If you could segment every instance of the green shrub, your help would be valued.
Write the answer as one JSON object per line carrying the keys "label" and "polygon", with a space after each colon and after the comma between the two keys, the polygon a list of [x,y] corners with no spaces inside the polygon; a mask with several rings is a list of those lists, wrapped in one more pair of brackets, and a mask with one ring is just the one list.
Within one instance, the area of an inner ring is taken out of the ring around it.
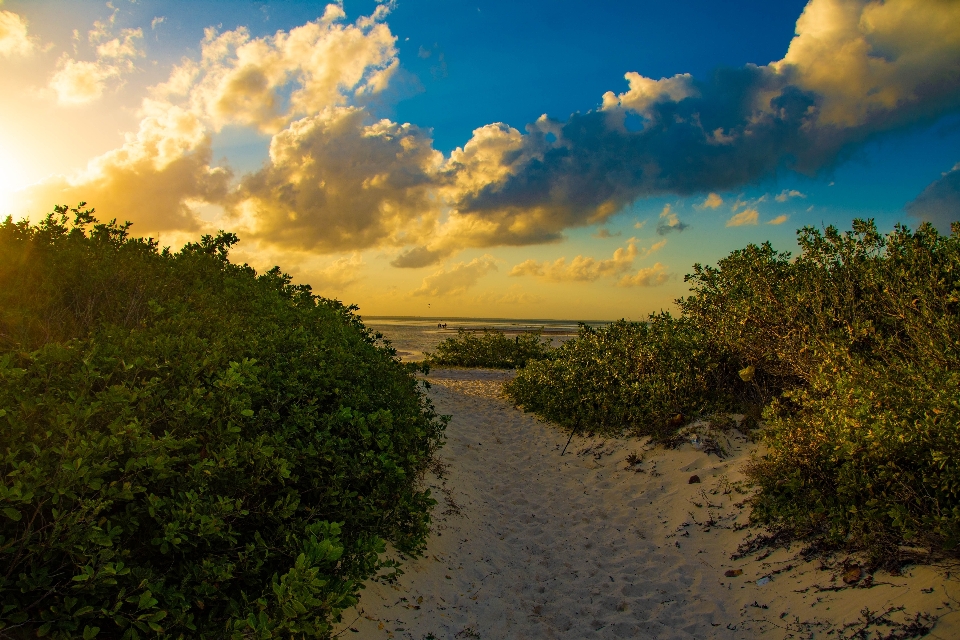
{"label": "green shrub", "polygon": [[148,240],[128,238],[126,226],[97,223],[91,212],[76,210],[72,226],[63,207],[37,226],[7,220],[0,228],[0,453],[5,480],[0,497],[0,636],[218,638],[327,637],[331,621],[356,601],[362,581],[389,567],[382,559],[386,541],[413,553],[424,545],[432,499],[417,481],[442,439],[443,425],[408,369],[364,327],[349,307],[316,296],[276,269],[262,275],[228,262],[227,253],[237,237],[222,233],[172,254]]}
{"label": "green shrub", "polygon": [[960,234],[943,237],[927,224],[914,232],[900,226],[884,238],[869,223],[857,222],[852,233],[802,231],[803,254],[794,262],[806,285],[790,290],[785,317],[802,317],[817,311],[825,316],[807,341],[796,372],[804,381],[768,410],[765,434],[770,452],[751,467],[751,476],[760,488],[753,518],[804,535],[824,536],[831,543],[871,550],[877,560],[895,561],[901,543],[943,550],[955,549],[960,539],[960,470],[955,459],[960,439],[957,391],[960,375]]}
{"label": "green shrub", "polygon": [[677,428],[676,414],[689,415],[731,409],[746,385],[738,376],[735,364],[727,354],[716,351],[692,323],[663,313],[652,315],[646,323],[619,321],[598,330],[581,324],[578,336],[557,348],[548,359],[531,361],[505,388],[509,396],[525,409],[564,426],[612,434],[628,431],[634,434],[664,436]]}
{"label": "green shrub", "polygon": [[501,331],[493,330],[484,330],[481,334],[460,329],[456,337],[447,338],[437,345],[435,352],[427,354],[426,361],[431,364],[439,366],[451,366],[501,368],[507,369],[525,367],[529,361],[547,357],[550,351],[549,341],[541,340],[541,331],[524,332],[511,339]]}
{"label": "green shrub", "polygon": [[748,472],[759,490],[753,504],[753,519],[794,535],[816,537],[829,544],[870,551],[876,561],[895,562],[901,544],[955,552],[960,541],[960,404],[957,400],[960,373],[960,226],[944,237],[926,223],[914,232],[900,225],[884,236],[871,221],[855,220],[850,232],[804,228],[798,232],[801,251],[795,258],[766,244],[735,251],[712,267],[693,266],[690,295],[678,301],[681,316],[655,315],[645,324],[616,323],[603,331],[582,330],[577,338],[520,371],[507,390],[517,403],[563,425],[599,431],[667,435],[683,422],[668,419],[675,412],[687,416],[729,409],[755,413],[764,404],[766,453],[752,462]]}

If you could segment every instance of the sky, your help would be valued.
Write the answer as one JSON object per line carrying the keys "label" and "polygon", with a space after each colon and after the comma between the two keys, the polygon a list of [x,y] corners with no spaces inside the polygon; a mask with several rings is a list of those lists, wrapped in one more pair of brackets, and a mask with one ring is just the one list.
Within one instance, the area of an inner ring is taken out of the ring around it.
{"label": "sky", "polygon": [[833,225],[847,230],[854,218],[874,218],[882,231],[929,222],[945,233],[960,213],[960,0],[780,0],[581,2],[406,0],[341,2],[170,0],[0,0],[0,215],[37,221],[59,204],[90,203],[102,220],[132,221],[132,231],[174,248],[224,228],[240,235],[231,259],[264,270],[276,265],[321,295],[358,305],[362,316],[492,317],[584,320],[641,319],[687,294],[684,276],[694,263],[711,264],[746,244],[770,241],[777,249],[795,251],[797,229]]}

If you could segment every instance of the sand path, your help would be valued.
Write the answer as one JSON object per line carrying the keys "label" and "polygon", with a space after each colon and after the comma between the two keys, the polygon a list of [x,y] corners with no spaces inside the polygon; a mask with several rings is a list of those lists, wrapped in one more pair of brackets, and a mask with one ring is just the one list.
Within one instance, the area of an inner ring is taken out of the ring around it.
{"label": "sand path", "polygon": [[[872,588],[852,588],[837,579],[843,567],[798,559],[797,550],[755,554],[735,561],[730,558],[746,535],[740,467],[751,445],[735,431],[723,442],[730,456],[721,459],[690,444],[675,450],[645,449],[638,441],[576,438],[565,456],[559,457],[566,435],[513,407],[499,395],[506,372],[442,369],[431,374],[431,395],[440,413],[452,415],[442,456],[447,467],[442,479],[431,478],[437,504],[434,530],[425,557],[404,562],[404,575],[394,584],[371,583],[362,595],[359,610],[346,612],[337,630],[341,637],[435,639],[458,638],[665,638],[852,637],[864,606],[875,612],[906,606],[887,617],[901,622],[921,611],[939,617],[929,637],[960,638],[960,585],[942,571],[923,566],[902,577],[878,576]],[[626,456],[643,452],[644,461],[631,465]],[[733,579],[723,575],[730,569],[743,571]],[[888,630],[882,619],[870,627]],[[688,483],[695,473],[703,482]]]}

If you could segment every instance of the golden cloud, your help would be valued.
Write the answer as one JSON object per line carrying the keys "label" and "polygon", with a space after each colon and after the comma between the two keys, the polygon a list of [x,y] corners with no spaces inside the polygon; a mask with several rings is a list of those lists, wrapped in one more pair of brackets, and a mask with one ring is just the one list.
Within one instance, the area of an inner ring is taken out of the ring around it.
{"label": "golden cloud", "polygon": [[637,286],[642,287],[658,286],[665,283],[671,278],[671,274],[667,273],[665,266],[659,262],[650,267],[639,269],[636,274],[623,276],[618,282],[618,286],[627,287]]}
{"label": "golden cloud", "polygon": [[766,224],[773,225],[779,225],[785,223],[789,218],[789,216],[785,214],[782,214],[766,222]]}
{"label": "golden cloud", "polygon": [[748,208],[735,214],[727,221],[726,226],[729,227],[734,227],[750,225],[758,225],[759,215],[757,210],[753,208]]}
{"label": "golden cloud", "polygon": [[564,257],[551,261],[540,262],[530,259],[516,265],[511,269],[510,276],[534,276],[555,282],[592,282],[604,276],[614,277],[632,269],[635,259],[646,257],[664,247],[668,241],[662,240],[643,250],[638,250],[636,238],[631,238],[625,247],[617,248],[610,259],[600,260],[579,255],[569,261]]}
{"label": "golden cloud", "polygon": [[463,293],[468,289],[476,285],[480,278],[492,271],[497,271],[496,261],[492,256],[486,255],[474,259],[468,263],[461,262],[454,265],[449,269],[442,268],[431,275],[424,278],[420,287],[411,293],[415,296],[455,296]]}
{"label": "golden cloud", "polygon": [[28,24],[20,15],[3,9],[0,13],[0,56],[10,57],[31,55],[37,47],[36,40],[28,35]]}

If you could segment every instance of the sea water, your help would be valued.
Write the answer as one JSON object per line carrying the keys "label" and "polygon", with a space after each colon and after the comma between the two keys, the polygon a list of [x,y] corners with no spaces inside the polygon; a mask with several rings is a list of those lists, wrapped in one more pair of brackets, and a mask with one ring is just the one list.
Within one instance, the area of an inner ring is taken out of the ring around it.
{"label": "sea water", "polygon": [[[542,330],[543,338],[550,338],[553,347],[577,335],[579,322],[573,321],[542,319],[450,318],[364,316],[363,321],[367,327],[382,334],[389,341],[404,361],[413,361],[422,360],[426,352],[433,351],[440,342],[457,334],[460,329],[471,331],[495,330],[510,334],[516,334],[528,331]],[[592,321],[584,323],[596,327],[603,326],[609,323]]]}

